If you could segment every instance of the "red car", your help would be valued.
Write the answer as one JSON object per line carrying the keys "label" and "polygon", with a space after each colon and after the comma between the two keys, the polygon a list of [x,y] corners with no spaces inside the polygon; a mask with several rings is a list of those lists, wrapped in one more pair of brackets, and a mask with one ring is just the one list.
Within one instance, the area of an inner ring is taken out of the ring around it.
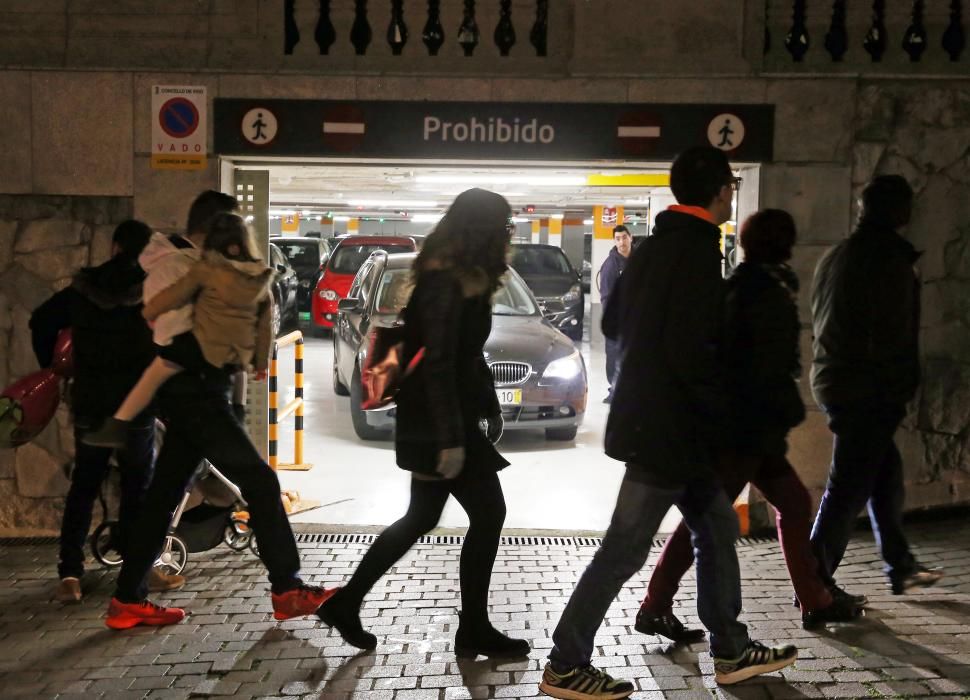
{"label": "red car", "polygon": [[337,308],[339,300],[345,298],[359,269],[372,253],[378,250],[383,250],[389,253],[408,253],[417,251],[420,247],[421,238],[417,236],[352,235],[341,238],[332,253],[314,290],[312,297],[312,312],[311,317],[316,331],[331,330],[337,317]]}

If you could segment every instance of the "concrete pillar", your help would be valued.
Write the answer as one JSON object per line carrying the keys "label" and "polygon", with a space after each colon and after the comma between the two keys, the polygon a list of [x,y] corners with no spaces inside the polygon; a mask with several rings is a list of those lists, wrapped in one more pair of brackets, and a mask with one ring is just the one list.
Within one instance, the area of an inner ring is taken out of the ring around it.
{"label": "concrete pillar", "polygon": [[562,220],[561,239],[561,246],[569,260],[577,270],[581,270],[585,256],[584,245],[584,238],[586,227],[583,223],[583,218],[570,218]]}
{"label": "concrete pillar", "polygon": [[540,242],[541,230],[541,222],[538,218],[531,221],[531,243],[536,244]]}
{"label": "concrete pillar", "polygon": [[539,244],[549,244],[549,223],[550,219],[546,218],[540,219]]}
{"label": "concrete pillar", "polygon": [[[547,233],[547,243],[562,248],[563,246],[562,242],[563,222],[563,218],[561,217],[552,217],[549,219]],[[581,269],[579,266],[577,270]]]}

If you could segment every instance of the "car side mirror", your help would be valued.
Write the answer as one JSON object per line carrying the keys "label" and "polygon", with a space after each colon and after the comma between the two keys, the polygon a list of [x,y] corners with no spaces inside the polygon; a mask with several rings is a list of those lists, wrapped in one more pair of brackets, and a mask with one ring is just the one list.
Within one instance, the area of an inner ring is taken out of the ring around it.
{"label": "car side mirror", "polygon": [[361,311],[361,302],[359,298],[353,298],[349,297],[338,300],[338,312],[354,313]]}

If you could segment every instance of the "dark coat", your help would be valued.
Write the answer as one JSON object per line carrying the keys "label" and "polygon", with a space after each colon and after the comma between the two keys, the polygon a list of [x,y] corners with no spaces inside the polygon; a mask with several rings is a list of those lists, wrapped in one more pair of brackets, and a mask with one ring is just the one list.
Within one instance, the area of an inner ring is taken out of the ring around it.
{"label": "dark coat", "polygon": [[919,281],[914,266],[919,256],[912,245],[890,228],[863,222],[851,236],[826,253],[817,266],[812,295],[814,339],[814,357],[811,374],[812,389],[818,403],[825,408],[876,403],[901,409],[913,398],[920,381],[918,346],[920,295]]}
{"label": "dark coat", "polygon": [[713,475],[714,450],[726,440],[727,398],[718,359],[724,315],[724,283],[722,277],[718,227],[690,214],[665,211],[657,216],[654,234],[636,248],[603,316],[603,332],[610,339],[620,339],[623,352],[606,430],[606,454],[641,471],[645,479],[659,484],[676,485]]}
{"label": "dark coat", "polygon": [[601,304],[605,307],[611,294],[624,271],[628,261],[628,258],[623,257],[614,246],[610,252],[600,269],[599,274],[599,289]]}
{"label": "dark coat", "polygon": [[116,257],[98,267],[82,269],[74,278],[71,285],[53,296],[33,312],[30,323],[35,353],[41,366],[49,366],[57,335],[61,329],[70,327],[72,331],[74,374],[72,386],[72,408],[76,424],[83,426],[95,425],[115,412],[155,355],[151,332],[141,315],[143,270],[135,263]]}
{"label": "dark coat", "polygon": [[738,266],[727,282],[725,338],[723,353],[725,375],[731,403],[732,435],[734,446],[744,454],[785,456],[787,432],[805,419],[805,408],[795,380],[800,373],[799,348],[800,326],[796,301],[797,279],[790,267],[752,264],[745,262]]}
{"label": "dark coat", "polygon": [[501,469],[508,465],[486,438],[480,426],[481,419],[501,414],[491,372],[484,358],[483,347],[491,331],[491,301],[488,291],[470,296],[454,273],[447,270],[425,272],[420,278],[404,311],[404,348],[401,359],[406,365],[422,347],[426,353],[414,372],[403,381],[397,395],[396,438],[397,463],[403,469],[423,473],[434,473],[439,451],[446,448],[465,447],[465,469]]}

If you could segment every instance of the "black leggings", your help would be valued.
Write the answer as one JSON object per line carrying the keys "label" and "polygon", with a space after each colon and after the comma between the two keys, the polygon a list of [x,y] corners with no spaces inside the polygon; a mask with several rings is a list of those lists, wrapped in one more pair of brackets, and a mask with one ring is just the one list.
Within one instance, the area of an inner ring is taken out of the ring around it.
{"label": "black leggings", "polygon": [[429,481],[412,478],[410,503],[406,514],[382,533],[367,552],[344,590],[348,602],[358,606],[373,586],[421,537],[436,526],[449,495],[453,495],[468,515],[469,524],[460,556],[460,579],[462,614],[462,624],[474,628],[488,625],[487,601],[490,578],[506,513],[506,507],[500,481],[495,471],[471,470],[478,473],[463,472],[455,480]]}

